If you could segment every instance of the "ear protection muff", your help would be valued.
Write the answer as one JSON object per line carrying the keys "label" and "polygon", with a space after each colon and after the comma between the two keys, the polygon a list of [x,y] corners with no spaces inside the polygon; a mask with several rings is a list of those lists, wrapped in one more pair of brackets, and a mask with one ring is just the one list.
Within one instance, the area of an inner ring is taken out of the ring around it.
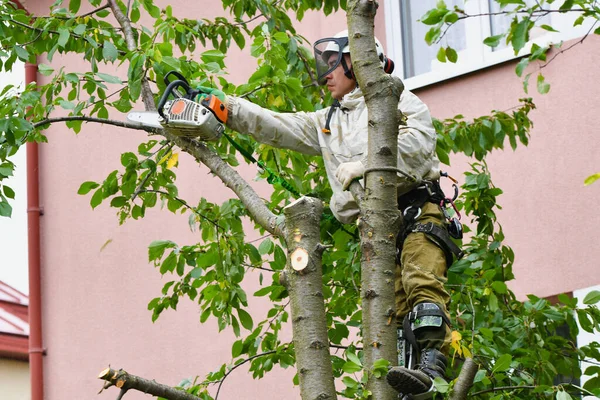
{"label": "ear protection muff", "polygon": [[390,74],[394,71],[395,65],[393,61],[389,58],[387,58],[384,54],[382,57],[383,68],[386,73]]}
{"label": "ear protection muff", "polygon": [[[383,65],[384,72],[390,74],[394,71],[395,63],[389,58],[382,54],[381,60]],[[346,62],[344,57],[340,60],[344,70],[344,75],[349,79],[356,79],[355,75],[352,68],[349,68]]]}

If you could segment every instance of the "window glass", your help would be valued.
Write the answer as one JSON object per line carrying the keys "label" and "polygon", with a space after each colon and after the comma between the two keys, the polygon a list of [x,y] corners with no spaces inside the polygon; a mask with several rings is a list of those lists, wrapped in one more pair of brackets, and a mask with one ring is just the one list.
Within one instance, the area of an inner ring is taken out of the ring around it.
{"label": "window glass", "polygon": [[[464,50],[466,45],[465,22],[462,20],[458,22],[444,34],[440,42],[429,47],[424,39],[426,34],[430,27],[418,21],[430,9],[435,8],[437,0],[422,0],[418,1],[404,0],[400,0],[400,8],[402,35],[404,78],[408,78],[432,71],[432,62],[436,62],[436,57],[440,46],[449,46],[458,51]],[[451,0],[446,2],[449,8],[456,6],[460,8],[464,8],[464,0]]]}
{"label": "window glass", "polygon": [[[504,11],[511,11],[515,9],[516,5],[509,4],[502,8],[496,1],[488,0],[490,14],[490,24],[491,36],[502,34],[509,30],[512,20],[514,19],[514,15],[506,16],[508,15],[492,15]],[[533,17],[537,24],[550,24],[549,16],[547,15],[542,17]],[[493,49],[494,52],[508,47],[504,38],[500,42],[499,46]],[[540,28],[534,28],[530,33],[530,37],[534,38],[542,33]],[[528,7],[535,4],[537,0],[524,0]],[[519,19],[523,18],[519,15]]]}

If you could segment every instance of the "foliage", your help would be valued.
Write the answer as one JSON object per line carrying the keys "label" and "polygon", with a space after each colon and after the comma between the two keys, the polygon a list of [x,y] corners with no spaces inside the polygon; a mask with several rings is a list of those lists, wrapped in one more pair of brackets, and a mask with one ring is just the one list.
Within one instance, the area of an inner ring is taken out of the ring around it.
{"label": "foliage", "polygon": [[[495,48],[503,41],[514,49],[514,54],[522,57],[516,68],[516,74],[523,79],[524,88],[527,93],[530,78],[533,72],[526,72],[527,67],[535,62],[540,65],[537,72],[536,83],[538,92],[542,94],[547,93],[550,89],[550,85],[546,81],[541,69],[559,54],[567,50],[562,48],[562,43],[544,44],[538,44],[530,41],[530,34],[535,27],[548,32],[558,32],[553,26],[544,23],[543,17],[550,14],[564,13],[571,13],[576,15],[573,26],[587,24],[591,27],[588,32],[578,43],[582,42],[591,33],[600,34],[600,10],[594,0],[543,0],[537,1],[515,0],[494,0],[500,7],[500,13],[511,19],[511,24],[507,31],[485,38],[482,43],[491,48]],[[430,44],[440,42],[448,30],[456,23],[467,18],[488,17],[494,13],[470,14],[458,6],[450,7],[442,0],[437,2],[436,6],[421,17],[420,21],[430,27],[425,37],[426,42]],[[458,54],[451,46],[441,47],[437,57],[442,61],[458,62]],[[548,59],[552,49],[558,50]]]}
{"label": "foliage", "polygon": [[[90,0],[83,14],[80,0],[56,1],[48,16],[31,16],[7,3],[0,5],[0,53],[3,70],[10,70],[16,60],[33,61],[36,55],[46,56],[48,64],[40,64],[39,71],[48,78],[48,84],[21,89],[5,88],[0,98],[0,212],[2,216],[10,215],[10,201],[15,193],[2,182],[15,168],[10,158],[25,142],[45,142],[44,130],[57,120],[55,115],[67,115],[66,124],[76,133],[84,132],[83,122],[95,118],[109,123],[109,117],[130,111],[140,96],[145,79],[152,81],[155,94],[164,90],[163,76],[174,69],[198,85],[217,87],[275,111],[310,111],[327,106],[332,99],[315,84],[310,51],[305,48],[307,42],[296,32],[289,14],[301,20],[308,9],[322,10],[326,14],[347,6],[344,0],[294,0],[267,2],[244,0],[222,0],[224,8],[233,18],[194,19],[178,18],[170,5],[160,9],[150,0],[118,3],[134,24],[135,47],[130,49],[120,30],[113,26],[111,12],[97,0]],[[438,157],[449,165],[451,153],[461,153],[476,159],[466,176],[457,210],[471,218],[469,241],[464,245],[468,255],[449,269],[448,284],[452,297],[452,314],[456,324],[453,336],[453,369],[458,369],[462,358],[473,355],[482,366],[473,389],[482,398],[569,398],[569,393],[587,390],[599,396],[600,367],[579,370],[579,359],[600,359],[598,343],[577,349],[571,339],[581,329],[589,332],[600,329],[599,294],[591,294],[581,309],[574,300],[562,296],[558,305],[532,296],[527,302],[517,301],[506,283],[512,279],[513,251],[503,243],[504,234],[495,214],[502,190],[493,186],[484,158],[495,149],[503,149],[507,140],[512,148],[527,144],[532,123],[528,114],[535,107],[530,98],[524,100],[512,111],[496,111],[468,122],[462,115],[435,123],[438,134]],[[238,365],[249,363],[252,375],[258,379],[277,365],[285,369],[295,363],[294,345],[281,340],[280,332],[289,319],[287,291],[279,279],[286,262],[285,245],[267,235],[254,242],[247,242],[242,221],[248,215],[238,198],[218,204],[202,199],[195,205],[180,197],[177,185],[177,169],[180,150],[167,140],[154,137],[121,155],[120,166],[105,177],[96,177],[80,185],[78,193],[89,196],[92,209],[104,203],[116,209],[120,223],[145,217],[148,208],[161,207],[174,214],[187,213],[190,229],[201,232],[200,242],[183,246],[166,238],[150,243],[147,257],[160,273],[171,278],[148,306],[154,320],[187,297],[199,305],[202,323],[213,316],[221,329],[231,329],[238,338],[232,345],[231,359],[201,381],[183,381],[181,387],[208,400],[211,384],[221,384]],[[356,226],[340,226],[326,209],[321,229],[321,242],[330,248],[323,254],[323,283],[330,343],[339,349],[331,356],[335,375],[344,385],[339,394],[351,398],[369,398],[365,385],[368,373],[380,378],[388,369],[383,359],[366,372],[361,359],[360,250]],[[227,132],[269,168],[290,182],[298,192],[328,200],[331,194],[321,159],[259,145],[246,135]],[[541,6],[528,7],[521,1],[499,1],[514,4],[514,22],[505,38],[519,51]],[[257,67],[246,83],[237,86],[226,79],[229,48],[249,48]],[[427,40],[436,41],[444,27],[466,16],[459,10],[449,10],[442,2],[422,19],[432,27]],[[271,307],[265,315],[252,314],[243,280],[258,275],[262,288],[251,295],[268,298]],[[224,140],[208,145],[229,165],[236,167],[241,159],[231,144]],[[53,68],[53,61],[67,54],[83,58],[89,67],[83,71]],[[277,183],[269,199],[269,208],[278,213],[294,196]],[[557,374],[578,378],[583,372],[594,377],[585,388],[553,382]],[[535,49],[524,61],[545,60],[547,49]],[[557,336],[557,328],[568,325],[571,338]],[[570,1],[571,6],[588,7],[589,1]],[[452,62],[456,55],[447,47],[444,54]],[[598,12],[590,8],[585,17],[596,17]],[[513,388],[504,393],[494,390],[500,386]],[[438,389],[442,392],[451,392],[452,385]],[[307,171],[302,177],[293,171]],[[522,73],[525,61],[517,67]]]}

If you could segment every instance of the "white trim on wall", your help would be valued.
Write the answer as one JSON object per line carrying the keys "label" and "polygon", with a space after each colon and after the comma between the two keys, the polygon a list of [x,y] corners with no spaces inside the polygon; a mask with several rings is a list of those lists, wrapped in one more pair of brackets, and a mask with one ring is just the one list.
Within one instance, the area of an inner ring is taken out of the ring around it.
{"label": "white trim on wall", "polygon": [[[580,347],[587,345],[594,341],[600,343],[600,333],[597,332],[593,334],[585,331],[580,328],[579,334],[577,338],[577,346]],[[588,306],[583,304],[583,300],[588,293],[595,290],[600,292],[600,285],[596,286],[573,291],[573,295],[578,301],[578,307],[583,308]],[[583,373],[587,368],[593,365],[585,362],[581,362],[581,369]],[[581,385],[582,387],[589,378],[590,377],[583,375],[581,377]],[[593,396],[586,396],[581,399],[584,400],[590,400],[597,398]]]}
{"label": "white trim on wall", "polygon": [[[403,62],[403,36],[402,32],[400,0],[384,0],[385,9],[386,39],[386,46],[387,54],[397,65],[393,74],[403,79],[405,85],[409,90],[429,85],[518,58],[529,54],[533,43],[543,46],[554,44],[584,36],[589,30],[592,25],[592,21],[573,28],[573,23],[578,16],[574,13],[560,14],[551,14],[544,18],[552,18],[546,24],[553,26],[558,32],[549,32],[539,28],[534,28],[532,41],[516,55],[510,47],[494,51],[483,44],[483,40],[491,34],[489,18],[472,18],[465,20],[466,41],[467,45],[466,49],[460,52],[458,62],[454,64],[449,62],[441,63],[436,60],[432,63],[432,71],[411,77],[405,78]],[[465,11],[469,14],[476,14],[489,12],[488,0],[473,0],[465,2]],[[556,9],[558,4],[547,5]],[[423,37],[423,45],[427,46]]]}

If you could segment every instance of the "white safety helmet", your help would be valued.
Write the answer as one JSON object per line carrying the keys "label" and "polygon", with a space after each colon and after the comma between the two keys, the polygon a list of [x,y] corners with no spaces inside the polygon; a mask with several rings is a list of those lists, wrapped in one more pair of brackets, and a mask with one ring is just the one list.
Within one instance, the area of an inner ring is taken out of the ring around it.
{"label": "white safety helmet", "polygon": [[[352,70],[345,61],[343,54],[350,54],[348,34],[348,30],[344,30],[329,38],[324,38],[316,41],[313,47],[319,83],[324,85],[325,81],[325,77],[338,67],[341,63],[344,69],[345,75],[350,79],[354,79],[354,75]],[[387,73],[392,73],[394,68],[394,62],[385,56],[382,43],[375,37],[375,44],[377,55],[382,62],[382,66]],[[337,54],[337,58],[330,59],[333,54]]]}

